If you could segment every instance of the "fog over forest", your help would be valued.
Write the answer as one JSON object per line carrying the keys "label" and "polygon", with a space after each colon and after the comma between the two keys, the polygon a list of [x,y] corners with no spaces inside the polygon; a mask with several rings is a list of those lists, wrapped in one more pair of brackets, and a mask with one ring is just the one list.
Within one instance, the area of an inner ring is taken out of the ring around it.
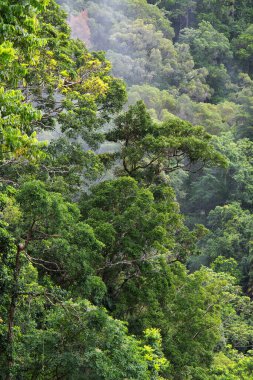
{"label": "fog over forest", "polygon": [[0,0],[0,380],[253,380],[253,0],[18,0]]}

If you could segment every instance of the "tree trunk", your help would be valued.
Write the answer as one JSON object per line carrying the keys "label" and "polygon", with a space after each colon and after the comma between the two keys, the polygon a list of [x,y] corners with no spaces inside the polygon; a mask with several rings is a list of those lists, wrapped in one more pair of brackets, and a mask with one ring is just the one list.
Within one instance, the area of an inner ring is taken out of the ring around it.
{"label": "tree trunk", "polygon": [[10,303],[8,315],[8,322],[7,345],[7,359],[8,371],[7,375],[6,380],[10,380],[13,379],[12,372],[12,370],[14,362],[13,347],[14,337],[14,323],[16,308],[18,297],[18,285],[20,270],[20,255],[24,248],[24,244],[18,244],[16,253],[14,273],[13,276],[13,286],[11,294],[11,298]]}

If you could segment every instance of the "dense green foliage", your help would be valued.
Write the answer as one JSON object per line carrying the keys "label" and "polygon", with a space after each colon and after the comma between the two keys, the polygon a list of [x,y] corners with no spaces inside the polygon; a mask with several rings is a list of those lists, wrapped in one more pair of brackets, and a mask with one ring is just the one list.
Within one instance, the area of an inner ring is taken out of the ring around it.
{"label": "dense green foliage", "polygon": [[253,104],[253,8],[250,0],[233,1],[179,0],[147,1],[143,0],[1,0],[0,8],[0,378],[4,380],[60,379],[111,380],[253,380],[253,215],[253,134],[252,130]]}

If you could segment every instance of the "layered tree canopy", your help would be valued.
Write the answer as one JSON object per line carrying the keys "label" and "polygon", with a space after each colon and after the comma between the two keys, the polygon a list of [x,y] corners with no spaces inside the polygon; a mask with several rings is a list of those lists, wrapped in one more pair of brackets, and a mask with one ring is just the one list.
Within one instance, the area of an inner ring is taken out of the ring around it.
{"label": "layered tree canopy", "polygon": [[253,264],[252,207],[253,191],[252,130],[253,88],[252,43],[253,7],[249,0],[236,1],[196,0],[175,1],[117,0],[2,0],[0,6],[0,377],[4,380],[59,379],[70,380],[221,380],[252,379],[253,325]]}

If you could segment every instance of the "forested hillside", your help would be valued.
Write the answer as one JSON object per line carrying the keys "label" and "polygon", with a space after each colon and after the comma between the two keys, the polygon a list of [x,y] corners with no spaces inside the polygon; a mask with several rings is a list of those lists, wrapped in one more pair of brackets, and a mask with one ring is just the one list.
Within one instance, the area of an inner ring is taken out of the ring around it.
{"label": "forested hillside", "polygon": [[251,0],[15,0],[0,0],[0,380],[163,380],[253,380],[253,7]]}

